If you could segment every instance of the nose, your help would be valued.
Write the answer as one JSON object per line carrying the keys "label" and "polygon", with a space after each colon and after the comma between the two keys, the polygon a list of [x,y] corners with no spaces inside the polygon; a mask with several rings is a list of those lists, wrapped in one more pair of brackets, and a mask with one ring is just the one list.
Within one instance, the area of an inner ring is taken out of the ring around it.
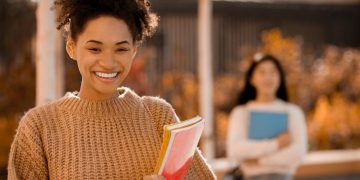
{"label": "nose", "polygon": [[99,62],[99,65],[103,68],[107,70],[113,70],[117,68],[118,64],[113,53],[109,52],[108,53],[104,53]]}

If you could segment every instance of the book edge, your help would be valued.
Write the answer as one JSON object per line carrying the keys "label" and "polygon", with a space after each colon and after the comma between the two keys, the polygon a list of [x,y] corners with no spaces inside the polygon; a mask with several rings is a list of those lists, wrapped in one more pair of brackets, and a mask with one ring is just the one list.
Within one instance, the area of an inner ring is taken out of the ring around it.
{"label": "book edge", "polygon": [[[157,162],[156,166],[154,170],[154,174],[161,175],[165,165],[164,161],[168,156],[170,152],[171,151],[167,151],[167,150],[169,146],[170,148],[174,141],[175,135],[177,133],[183,131],[187,129],[192,128],[193,125],[198,126],[202,124],[205,126],[205,121],[202,117],[198,116],[196,116],[192,118],[184,121],[171,124],[167,125],[164,125],[164,140],[160,149],[159,158]],[[176,126],[180,124],[182,126]]]}
{"label": "book edge", "polygon": [[164,126],[164,129],[167,130],[172,130],[182,128],[189,126],[190,126],[197,123],[203,119],[203,118],[199,116],[195,116],[195,117],[188,119],[184,121],[174,123],[167,125]]}

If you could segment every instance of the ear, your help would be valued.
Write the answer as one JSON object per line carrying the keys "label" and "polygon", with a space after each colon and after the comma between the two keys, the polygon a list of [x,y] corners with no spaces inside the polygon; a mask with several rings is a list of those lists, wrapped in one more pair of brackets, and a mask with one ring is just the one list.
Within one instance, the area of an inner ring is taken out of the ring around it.
{"label": "ear", "polygon": [[67,37],[66,46],[66,50],[71,59],[76,60],[75,45],[75,43],[73,39],[69,36]]}
{"label": "ear", "polygon": [[134,59],[137,53],[138,47],[139,46],[134,46],[132,50],[133,56],[132,54],[132,59]]}

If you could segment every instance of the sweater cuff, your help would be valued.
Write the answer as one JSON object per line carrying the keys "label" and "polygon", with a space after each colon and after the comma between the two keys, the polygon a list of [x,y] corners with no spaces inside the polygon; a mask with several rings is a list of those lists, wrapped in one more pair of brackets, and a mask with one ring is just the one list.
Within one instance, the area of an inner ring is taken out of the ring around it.
{"label": "sweater cuff", "polygon": [[267,157],[263,157],[261,158],[260,158],[258,162],[260,166],[265,166],[263,165],[269,164],[268,161]]}
{"label": "sweater cuff", "polygon": [[259,159],[258,163],[261,165],[264,165],[269,164],[269,157],[268,159],[269,155],[270,155],[278,151],[278,144],[276,140],[272,140],[269,144],[269,147],[267,155],[264,156],[260,158]]}
{"label": "sweater cuff", "polygon": [[276,139],[275,139],[271,140],[271,141],[269,145],[269,150],[268,154],[271,154],[279,150],[277,149],[279,148],[278,145],[278,143]]}

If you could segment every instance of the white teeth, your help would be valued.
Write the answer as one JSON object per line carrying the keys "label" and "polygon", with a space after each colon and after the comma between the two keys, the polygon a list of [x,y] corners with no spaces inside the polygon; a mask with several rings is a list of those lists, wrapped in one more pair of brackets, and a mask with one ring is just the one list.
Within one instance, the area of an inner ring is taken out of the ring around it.
{"label": "white teeth", "polygon": [[103,78],[112,78],[116,77],[118,73],[117,72],[115,73],[109,73],[95,72],[96,75]]}

